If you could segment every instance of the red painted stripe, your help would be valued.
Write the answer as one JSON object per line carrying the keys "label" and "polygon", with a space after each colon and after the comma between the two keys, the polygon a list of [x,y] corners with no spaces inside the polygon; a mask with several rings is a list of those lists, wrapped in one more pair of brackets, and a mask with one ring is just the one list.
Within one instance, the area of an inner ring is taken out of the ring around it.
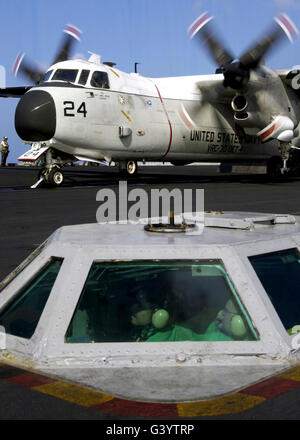
{"label": "red painted stripe", "polygon": [[109,413],[117,415],[135,416],[142,417],[152,417],[159,418],[178,417],[177,405],[175,404],[144,403],[142,402],[129,401],[116,398],[112,400],[92,407],[93,408],[105,413]]}
{"label": "red painted stripe", "polygon": [[82,31],[76,27],[72,25],[66,25],[64,31],[65,32],[69,34],[75,38],[79,40],[80,40]]}
{"label": "red painted stripe", "polygon": [[266,139],[269,135],[271,135],[274,130],[275,130],[276,124],[275,122],[270,128],[260,135],[260,139],[262,140]]}
{"label": "red painted stripe", "polygon": [[19,53],[17,57],[13,66],[13,69],[12,70],[15,77],[18,71],[22,60],[25,54],[23,53]]}
{"label": "red painted stripe", "polygon": [[1,365],[0,366],[0,380],[4,379],[5,380],[6,380],[11,377],[13,377],[19,374],[21,370],[18,369],[18,368],[3,364]]}
{"label": "red painted stripe", "polygon": [[48,377],[42,376],[38,374],[28,372],[26,373],[17,375],[6,379],[6,381],[8,381],[15,384],[27,387],[32,387],[54,382],[54,379],[52,379]]}
{"label": "red painted stripe", "polygon": [[30,162],[34,162],[38,159],[18,159],[19,161]]}
{"label": "red painted stripe", "polygon": [[192,38],[204,24],[212,18],[207,12],[205,12],[195,20],[195,21],[190,27],[188,31],[188,35]]}
{"label": "red painted stripe", "polygon": [[276,397],[282,394],[295,388],[300,386],[300,381],[296,381],[288,379],[278,377],[274,377],[239,391],[241,393],[257,396],[263,397],[268,399]]}
{"label": "red painted stripe", "polygon": [[293,24],[288,17],[283,14],[280,14],[279,18],[278,16],[278,19],[286,29],[288,33],[289,33],[292,38],[297,34],[296,28]]}
{"label": "red painted stripe", "polygon": [[166,157],[170,150],[172,142],[173,134],[173,132],[171,122],[168,114],[164,104],[163,100],[159,91],[158,87],[155,84],[156,90],[157,88],[158,95],[160,100],[165,114],[167,118],[170,130],[170,136],[168,148],[166,152],[161,158],[162,159]]}
{"label": "red painted stripe", "polygon": [[179,114],[183,122],[189,130],[195,129],[194,125],[192,123],[188,118],[185,113],[183,108],[181,107],[179,111]]}

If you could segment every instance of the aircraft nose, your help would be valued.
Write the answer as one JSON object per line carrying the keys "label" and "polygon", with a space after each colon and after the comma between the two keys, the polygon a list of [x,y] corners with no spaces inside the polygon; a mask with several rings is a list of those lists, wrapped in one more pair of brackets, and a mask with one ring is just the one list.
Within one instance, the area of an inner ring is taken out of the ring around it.
{"label": "aircraft nose", "polygon": [[50,139],[54,136],[56,128],[56,112],[54,100],[48,92],[41,90],[31,90],[22,97],[17,106],[15,114],[15,128],[20,138],[25,141],[45,141]]}

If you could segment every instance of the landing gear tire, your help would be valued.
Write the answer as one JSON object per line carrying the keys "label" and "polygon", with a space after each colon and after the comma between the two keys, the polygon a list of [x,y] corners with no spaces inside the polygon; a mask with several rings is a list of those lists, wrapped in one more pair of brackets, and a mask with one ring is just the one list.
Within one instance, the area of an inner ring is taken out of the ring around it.
{"label": "landing gear tire", "polygon": [[137,171],[137,162],[133,160],[129,160],[131,161],[124,161],[116,162],[116,166],[117,165],[119,169],[119,173],[122,175],[129,175],[133,176]]}
{"label": "landing gear tire", "polygon": [[62,171],[61,171],[60,167],[54,166],[48,173],[45,169],[41,171],[40,175],[44,178],[45,183],[49,185],[54,187],[58,187],[61,186],[64,180],[64,176]]}
{"label": "landing gear tire", "polygon": [[49,174],[48,180],[51,185],[56,187],[61,186],[64,180],[64,176],[60,168],[56,167],[57,168],[53,168]]}
{"label": "landing gear tire", "polygon": [[129,175],[134,175],[136,173],[137,169],[137,162],[135,161],[128,161],[126,165],[126,170]]}
{"label": "landing gear tire", "polygon": [[267,166],[267,176],[271,178],[277,178],[282,177],[281,169],[282,167],[282,162],[281,158],[277,157],[273,157],[268,161]]}

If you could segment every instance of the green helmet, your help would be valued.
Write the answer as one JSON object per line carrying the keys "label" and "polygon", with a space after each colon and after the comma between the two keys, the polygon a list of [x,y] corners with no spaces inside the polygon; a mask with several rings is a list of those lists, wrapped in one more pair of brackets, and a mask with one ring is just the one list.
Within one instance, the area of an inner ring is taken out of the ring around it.
{"label": "green helmet", "polygon": [[232,299],[229,299],[226,304],[224,309],[219,312],[216,319],[216,325],[218,329],[233,338],[237,340],[243,340],[247,333],[246,325],[243,318],[239,313],[239,311],[237,307],[234,303]]}
{"label": "green helmet", "polygon": [[163,309],[158,309],[157,311],[153,313],[152,318],[152,323],[154,327],[160,329],[164,328],[167,324],[169,320],[169,314],[167,310]]}
{"label": "green helmet", "polygon": [[239,339],[241,339],[246,335],[247,331],[243,318],[242,319],[241,315],[234,315],[231,320],[231,332],[233,337]]}

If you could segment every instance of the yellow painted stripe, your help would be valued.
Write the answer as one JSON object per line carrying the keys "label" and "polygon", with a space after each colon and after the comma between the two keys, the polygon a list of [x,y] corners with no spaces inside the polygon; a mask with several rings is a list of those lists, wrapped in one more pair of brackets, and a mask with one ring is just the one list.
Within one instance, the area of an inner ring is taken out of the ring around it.
{"label": "yellow painted stripe", "polygon": [[119,74],[114,70],[111,68],[109,69],[119,78],[120,78]]}
{"label": "yellow painted stripe", "polygon": [[265,398],[256,396],[252,396],[240,393],[237,393],[232,395],[221,398],[215,399],[208,401],[204,401],[192,403],[177,404],[178,413],[180,417],[212,416],[226,414],[232,414],[242,412],[257,405],[258,404],[266,400]]}
{"label": "yellow painted stripe", "polygon": [[278,377],[286,379],[292,379],[290,380],[300,381],[300,367],[296,367],[298,368],[294,368],[291,370],[286,371],[288,372],[281,373],[281,374],[276,377]]}
{"label": "yellow painted stripe", "polygon": [[75,403],[81,406],[88,407],[107,402],[114,399],[114,397],[91,390],[75,385],[67,383],[63,383],[59,381],[56,381],[51,383],[32,387],[32,389],[70,402]]}
{"label": "yellow painted stripe", "polygon": [[121,109],[122,114],[127,118],[129,122],[131,122],[131,118],[122,110]]}

